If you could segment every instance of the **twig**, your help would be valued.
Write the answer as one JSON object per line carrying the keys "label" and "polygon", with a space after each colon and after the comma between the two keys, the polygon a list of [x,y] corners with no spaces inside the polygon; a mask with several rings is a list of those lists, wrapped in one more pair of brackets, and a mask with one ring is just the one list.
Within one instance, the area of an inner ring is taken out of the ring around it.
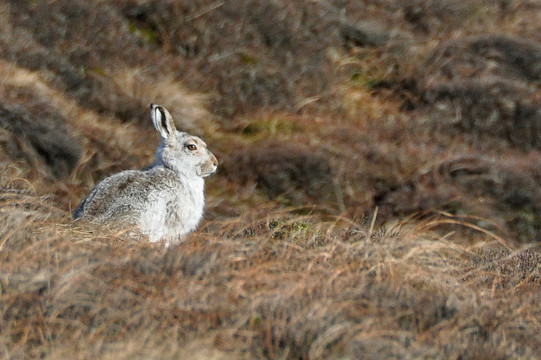
{"label": "twig", "polygon": [[374,227],[378,212],[378,206],[376,206],[375,209],[371,223],[369,230],[368,239],[371,239]]}
{"label": "twig", "polygon": [[209,13],[224,5],[224,2],[217,2],[205,10],[204,10],[198,14],[190,18],[189,21],[192,21]]}

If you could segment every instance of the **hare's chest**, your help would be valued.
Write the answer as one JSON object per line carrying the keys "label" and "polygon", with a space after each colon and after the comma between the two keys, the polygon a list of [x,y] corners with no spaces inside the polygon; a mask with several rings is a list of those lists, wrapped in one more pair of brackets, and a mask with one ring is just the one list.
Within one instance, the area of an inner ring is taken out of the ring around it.
{"label": "hare's chest", "polygon": [[204,208],[204,198],[202,192],[200,196],[197,194],[189,193],[182,196],[178,196],[168,199],[165,209],[165,226],[168,230],[169,236],[181,236],[195,229],[202,217]]}
{"label": "hare's chest", "polygon": [[149,235],[150,241],[158,241],[164,239],[169,241],[177,239],[195,229],[202,217],[204,208],[204,197],[203,186],[196,187],[190,186],[181,183],[174,186],[168,187],[166,192],[161,189],[156,189],[156,191],[149,193],[145,209],[141,212],[140,225],[142,232]]}

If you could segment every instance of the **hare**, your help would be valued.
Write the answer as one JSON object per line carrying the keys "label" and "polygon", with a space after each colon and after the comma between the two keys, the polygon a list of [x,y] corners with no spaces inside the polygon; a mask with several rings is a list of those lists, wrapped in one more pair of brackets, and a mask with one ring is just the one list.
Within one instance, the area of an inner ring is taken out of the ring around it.
{"label": "hare", "polygon": [[144,170],[129,170],[118,173],[106,178],[96,185],[77,207],[74,213],[74,219],[92,219],[100,222],[119,221],[138,227],[141,233],[148,236],[151,242],[164,240],[169,244],[195,229],[202,217],[205,202],[204,195],[204,178],[214,173],[217,169],[218,161],[201,139],[184,132],[177,131],[171,115],[165,108],[154,104],[150,104],[151,117],[155,128],[161,136],[161,142],[157,149],[155,162]]}

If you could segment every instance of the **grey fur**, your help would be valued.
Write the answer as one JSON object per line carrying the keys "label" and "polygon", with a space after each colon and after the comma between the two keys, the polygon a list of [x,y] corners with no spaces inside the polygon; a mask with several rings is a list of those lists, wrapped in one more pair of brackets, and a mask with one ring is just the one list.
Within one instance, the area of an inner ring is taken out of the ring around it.
{"label": "grey fur", "polygon": [[153,165],[143,170],[128,170],[113,175],[101,181],[82,201],[74,212],[74,218],[90,219],[103,222],[114,220],[135,226],[153,242],[164,239],[169,243],[194,230],[202,217],[204,206],[204,178],[215,172],[218,164],[216,157],[207,149],[206,145],[200,138],[176,130],[173,119],[166,109],[151,103],[150,108],[153,125],[161,135],[161,142],[156,152],[156,159]]}

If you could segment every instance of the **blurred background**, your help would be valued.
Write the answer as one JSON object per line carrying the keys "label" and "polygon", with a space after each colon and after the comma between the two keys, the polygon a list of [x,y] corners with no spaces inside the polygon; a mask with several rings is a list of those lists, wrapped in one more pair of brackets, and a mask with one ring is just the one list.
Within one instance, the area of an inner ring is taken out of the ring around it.
{"label": "blurred background", "polygon": [[538,241],[541,229],[541,91],[541,3],[537,1],[489,0],[342,1],[251,0],[215,1],[121,0],[115,2],[76,0],[35,1],[5,0],[0,2],[0,167],[3,186],[17,187],[27,180],[38,195],[48,195],[59,207],[70,211],[101,178],[127,168],[140,168],[151,162],[159,139],[151,125],[147,106],[152,101],[169,108],[179,127],[204,138],[221,163],[218,174],[207,181],[208,207],[206,219],[228,219],[256,206],[295,207],[312,212],[360,219],[371,217],[377,207],[379,221],[440,211],[455,216],[467,216],[474,224],[524,242]]}
{"label": "blurred background", "polygon": [[[0,0],[0,358],[5,359],[446,359],[539,359],[541,344],[541,56],[541,2],[537,0],[357,0],[211,0]],[[220,161],[219,172],[206,180],[207,207],[200,227],[173,247],[139,240],[135,234],[102,225],[71,221],[71,211],[98,181],[118,171],[142,168],[152,162],[159,137],[151,124],[148,104],[159,103],[172,113],[178,128],[202,137]]]}

